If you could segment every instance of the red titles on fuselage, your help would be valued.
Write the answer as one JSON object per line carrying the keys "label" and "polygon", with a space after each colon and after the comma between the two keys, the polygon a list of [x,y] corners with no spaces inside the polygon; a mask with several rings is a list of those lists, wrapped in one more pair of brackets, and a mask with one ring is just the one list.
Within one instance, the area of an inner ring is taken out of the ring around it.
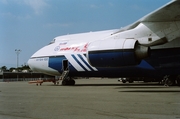
{"label": "red titles on fuselage", "polygon": [[88,43],[83,46],[71,47],[65,47],[60,49],[60,51],[67,51],[80,52],[86,52],[87,50]]}

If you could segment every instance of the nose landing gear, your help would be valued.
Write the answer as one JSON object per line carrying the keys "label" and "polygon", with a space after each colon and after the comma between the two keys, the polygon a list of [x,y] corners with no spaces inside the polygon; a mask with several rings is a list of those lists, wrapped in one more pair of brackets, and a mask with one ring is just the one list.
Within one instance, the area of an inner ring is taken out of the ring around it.
{"label": "nose landing gear", "polygon": [[71,78],[67,78],[63,80],[62,79],[62,84],[63,86],[68,85],[72,85],[70,86],[75,85],[75,80]]}

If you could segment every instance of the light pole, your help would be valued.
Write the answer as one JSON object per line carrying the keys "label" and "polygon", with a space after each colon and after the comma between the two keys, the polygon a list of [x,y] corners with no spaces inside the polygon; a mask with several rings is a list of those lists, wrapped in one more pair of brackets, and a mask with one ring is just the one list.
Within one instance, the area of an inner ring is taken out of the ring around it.
{"label": "light pole", "polygon": [[19,55],[21,51],[20,49],[15,49],[15,51],[17,55],[17,69],[18,67],[19,59]]}
{"label": "light pole", "polygon": [[[15,51],[17,55],[17,71],[18,71],[18,67],[19,59],[19,55],[21,51],[20,49],[15,49]],[[18,80],[18,72],[17,73],[17,82]]]}

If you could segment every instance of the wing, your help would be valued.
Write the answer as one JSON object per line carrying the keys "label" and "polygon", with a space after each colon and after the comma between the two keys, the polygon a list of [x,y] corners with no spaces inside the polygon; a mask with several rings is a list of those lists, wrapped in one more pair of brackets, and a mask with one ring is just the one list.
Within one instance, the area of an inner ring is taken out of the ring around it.
{"label": "wing", "polygon": [[148,14],[132,24],[119,30],[117,33],[127,30],[133,29],[134,28],[140,24],[142,22],[167,22],[176,21],[180,21],[180,0],[174,0],[170,2],[156,10]]}

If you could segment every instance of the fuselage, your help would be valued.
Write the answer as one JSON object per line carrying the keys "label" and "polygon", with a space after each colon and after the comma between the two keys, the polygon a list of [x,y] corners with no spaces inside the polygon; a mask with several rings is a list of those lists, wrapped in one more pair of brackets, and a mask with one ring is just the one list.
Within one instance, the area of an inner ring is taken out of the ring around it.
{"label": "fuselage", "polygon": [[[111,36],[113,33],[117,31],[118,30],[109,30],[107,31],[92,32],[77,34],[60,36],[55,38],[46,46],[42,48],[32,55],[28,62],[28,63],[32,70],[40,72],[47,73],[51,75],[61,75],[62,71],[63,71],[62,67],[63,67],[62,61],[64,60],[68,60],[69,62],[69,67],[71,72],[82,72],[87,71],[85,70],[92,71],[89,69],[95,69],[96,72],[98,70],[90,65],[87,60],[85,55],[87,50],[88,43],[92,42],[97,40],[104,39]],[[84,64],[85,68],[86,67],[86,69],[84,68],[78,63],[74,57],[76,57],[80,55],[81,58],[83,58]],[[87,66],[85,66],[85,64],[84,63],[87,63],[86,64]],[[90,67],[90,68],[87,68],[89,66]]]}
{"label": "fuselage", "polygon": [[63,61],[68,61],[68,67],[70,71],[68,76],[75,77],[79,77],[77,76],[84,77],[161,77],[167,74],[175,75],[179,74],[180,68],[180,55],[176,55],[180,53],[180,40],[177,39],[165,44],[151,47],[150,56],[144,59],[137,65],[130,66],[126,67],[114,67],[116,68],[109,67],[103,68],[105,67],[94,67],[90,65],[86,57],[88,44],[97,40],[102,40],[113,36],[113,34],[118,30],[107,30],[109,31],[92,32],[79,34],[60,36],[55,38],[51,43],[46,46],[42,48],[30,57],[28,63],[32,70],[40,72],[51,75],[61,75],[64,70],[63,67]]}
{"label": "fuselage", "polygon": [[179,76],[180,66],[180,14],[178,9],[180,8],[180,0],[173,0],[162,7],[143,17],[137,21],[130,25],[121,29],[109,30],[106,31],[92,32],[76,34],[60,36],[55,38],[46,46],[42,48],[32,55],[28,62],[29,65],[32,70],[52,75],[61,75],[67,68],[69,72],[68,76],[71,77],[156,77],[154,78],[162,77],[166,75],[171,75],[177,76],[180,85],[180,78]]}

